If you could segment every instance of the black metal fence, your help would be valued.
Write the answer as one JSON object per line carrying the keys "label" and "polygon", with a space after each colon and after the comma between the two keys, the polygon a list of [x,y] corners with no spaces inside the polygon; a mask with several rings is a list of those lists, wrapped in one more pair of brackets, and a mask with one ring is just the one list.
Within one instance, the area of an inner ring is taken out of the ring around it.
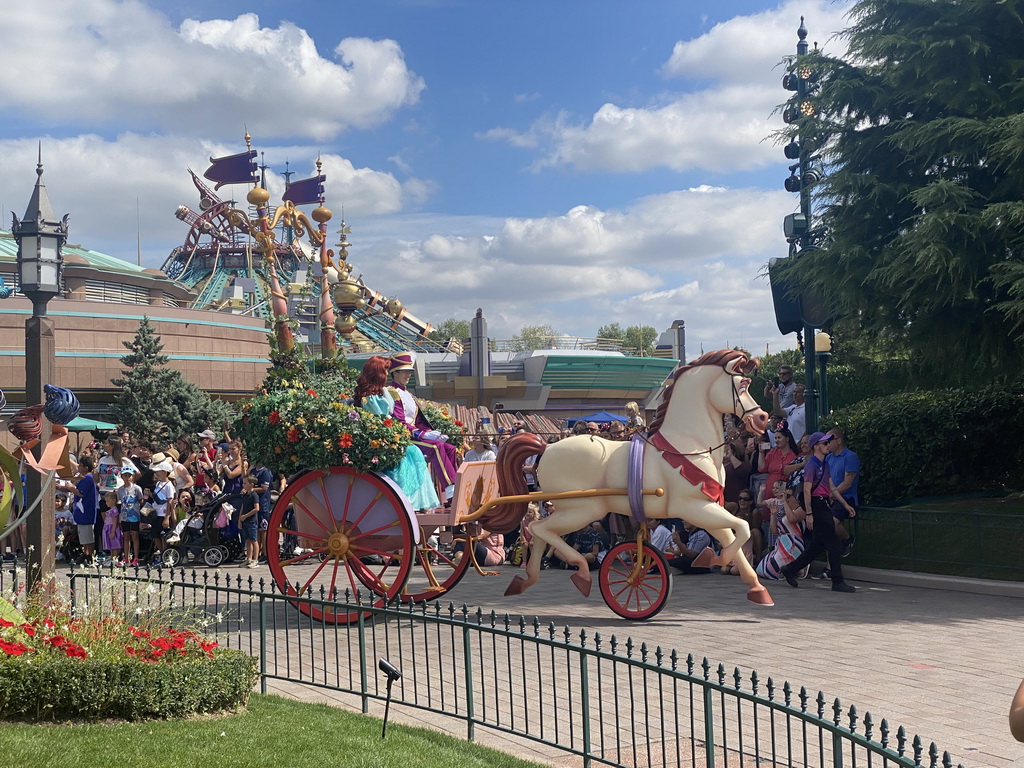
{"label": "black metal fence", "polygon": [[[77,611],[96,616],[112,611],[159,612],[199,626],[225,646],[242,650],[259,659],[263,693],[272,680],[351,694],[366,713],[371,701],[385,701],[387,682],[377,674],[377,661],[384,657],[403,671],[393,690],[394,703],[461,720],[471,741],[478,726],[540,742],[581,757],[585,765],[663,767],[693,765],[853,766],[953,766],[949,755],[851,705],[752,673],[745,680],[739,671],[663,648],[508,616],[436,604],[409,606],[373,604],[358,595],[287,597],[265,580],[197,571],[99,572],[82,570],[69,575],[70,594]],[[359,615],[351,626],[316,622],[295,608],[299,604]],[[0,593],[11,593],[14,571],[0,572]]]}
{"label": "black metal fence", "polygon": [[1024,549],[1024,515],[932,510],[861,507],[853,521],[857,543],[848,559],[852,565],[944,575],[1013,581],[1024,581],[1024,560],[1020,557]]}

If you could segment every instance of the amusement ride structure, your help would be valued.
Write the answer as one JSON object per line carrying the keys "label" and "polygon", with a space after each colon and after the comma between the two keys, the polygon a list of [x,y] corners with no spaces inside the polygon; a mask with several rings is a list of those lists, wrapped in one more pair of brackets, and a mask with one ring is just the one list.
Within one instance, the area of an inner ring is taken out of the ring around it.
{"label": "amusement ride structure", "polygon": [[[199,195],[199,211],[180,205],[174,215],[189,227],[182,245],[173,249],[161,268],[170,278],[192,289],[197,295],[190,308],[260,316],[273,321],[283,308],[302,338],[315,345],[321,342],[327,324],[339,335],[341,352],[392,352],[406,350],[439,351],[443,346],[428,338],[433,327],[406,310],[401,301],[368,287],[348,261],[350,227],[341,222],[336,252],[322,247],[326,231],[326,219],[322,230],[300,223],[304,216],[297,206],[316,204],[329,220],[331,214],[324,206],[322,163],[317,159],[317,176],[291,183],[291,172],[286,172],[286,190],[267,243],[249,221],[255,205],[247,212],[237,210],[235,201],[222,199],[216,192],[222,185],[260,180],[260,186],[266,190],[266,166],[257,166],[249,137],[246,133],[247,152],[211,160],[213,164],[202,177],[188,170]],[[323,283],[330,283],[327,303],[334,307],[323,306]],[[307,229],[310,233],[309,243],[300,239]],[[274,281],[280,285],[280,296],[275,296]],[[274,299],[284,302],[284,306],[274,309]],[[204,179],[215,182],[212,188]]]}

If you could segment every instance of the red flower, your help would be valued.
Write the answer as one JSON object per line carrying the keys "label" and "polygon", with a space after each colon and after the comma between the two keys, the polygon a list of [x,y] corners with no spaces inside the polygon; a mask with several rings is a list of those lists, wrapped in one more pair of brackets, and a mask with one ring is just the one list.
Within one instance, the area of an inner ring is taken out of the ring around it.
{"label": "red flower", "polygon": [[288,441],[292,443],[296,443],[300,440],[301,436],[299,430],[293,426],[287,433],[286,437]]}
{"label": "red flower", "polygon": [[273,411],[268,415],[268,420],[271,424],[275,425],[280,422],[281,418],[279,411]]}
{"label": "red flower", "polygon": [[456,420],[455,419],[454,424],[459,427],[463,427],[465,425],[460,420]]}
{"label": "red flower", "polygon": [[25,634],[32,638],[36,633],[34,627],[27,623],[25,623],[20,626],[25,633]]}
{"label": "red flower", "polygon": [[339,446],[343,448],[347,448],[351,446],[353,442],[352,437],[350,433],[343,433],[339,439]]}
{"label": "red flower", "polygon": [[0,617],[0,627],[7,628],[5,627],[10,627],[14,626],[14,623]]}
{"label": "red flower", "polygon": [[393,419],[390,417],[386,417],[383,422],[384,426],[389,427],[393,426]]}
{"label": "red flower", "polygon": [[318,395],[313,389],[309,389],[308,391],[307,389],[307,394],[308,394],[314,397],[318,397]]}

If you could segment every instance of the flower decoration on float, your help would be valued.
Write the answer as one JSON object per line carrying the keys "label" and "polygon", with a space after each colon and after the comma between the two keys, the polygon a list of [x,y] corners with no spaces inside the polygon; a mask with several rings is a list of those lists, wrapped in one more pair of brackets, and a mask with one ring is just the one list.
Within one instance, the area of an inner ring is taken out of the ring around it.
{"label": "flower decoration on float", "polygon": [[79,415],[81,408],[79,401],[71,390],[47,384],[44,388],[45,396],[44,414],[51,423],[59,425],[66,425]]}

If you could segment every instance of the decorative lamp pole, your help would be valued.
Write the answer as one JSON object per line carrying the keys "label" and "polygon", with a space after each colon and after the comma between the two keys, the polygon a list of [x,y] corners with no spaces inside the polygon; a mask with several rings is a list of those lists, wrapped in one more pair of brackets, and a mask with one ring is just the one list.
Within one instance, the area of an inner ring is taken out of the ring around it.
{"label": "decorative lamp pole", "polygon": [[[790,247],[790,257],[810,257],[817,248],[822,232],[814,228],[811,187],[821,180],[821,173],[815,165],[816,158],[808,146],[802,127],[805,121],[813,117],[817,109],[812,97],[817,90],[818,73],[813,69],[807,41],[807,30],[802,16],[798,30],[797,54],[791,61],[789,70],[783,78],[783,88],[795,93],[781,115],[787,125],[795,125],[796,131],[784,150],[786,158],[797,161],[789,166],[790,176],[785,180],[784,189],[799,194],[800,212],[787,215],[784,219],[784,232]],[[819,410],[815,385],[815,353],[812,341],[816,328],[826,322],[827,308],[813,297],[803,293],[799,300],[799,322],[792,330],[802,328],[805,369],[805,397],[806,427],[809,433],[817,430]]]}
{"label": "decorative lamp pole", "polygon": [[[42,181],[43,168],[40,148],[36,184],[24,216],[21,220],[13,216],[12,233],[17,242],[17,272],[19,289],[32,303],[32,315],[26,321],[25,369],[26,373],[26,405],[41,404],[45,401],[44,385],[55,382],[55,337],[53,320],[46,315],[48,301],[61,292],[62,276],[62,247],[67,239],[67,215],[58,221],[54,213]],[[38,510],[27,519],[29,580],[46,584],[52,576],[55,564],[55,544],[53,532],[54,494],[50,493],[40,499]],[[42,497],[44,478],[39,472],[29,471],[27,475],[27,498],[34,499]],[[35,447],[35,455],[41,458],[43,445]]]}
{"label": "decorative lamp pole", "polygon": [[819,396],[820,408],[820,420],[824,419],[830,412],[829,407],[827,381],[826,375],[828,362],[832,355],[832,338],[826,331],[819,331],[814,338],[814,346],[819,365],[820,392]]}

